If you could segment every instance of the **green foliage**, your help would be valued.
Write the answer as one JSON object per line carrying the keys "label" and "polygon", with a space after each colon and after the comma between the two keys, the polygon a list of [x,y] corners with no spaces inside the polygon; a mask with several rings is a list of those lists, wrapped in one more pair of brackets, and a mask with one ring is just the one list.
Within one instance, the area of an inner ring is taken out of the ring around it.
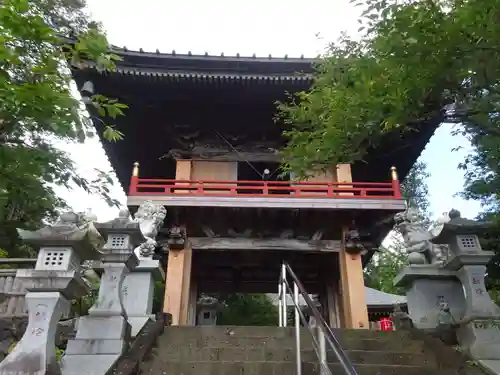
{"label": "green foliage", "polygon": [[155,314],[159,313],[163,311],[163,306],[165,289],[165,285],[164,281],[160,280],[159,280],[155,282],[155,286],[153,298],[153,306],[152,313]]}
{"label": "green foliage", "polygon": [[408,206],[417,209],[425,220],[429,221],[429,212],[428,212],[430,204],[429,199],[429,192],[426,180],[431,176],[428,172],[426,163],[417,160],[401,185],[401,189],[402,195],[406,201]]}
{"label": "green foliage", "polygon": [[93,289],[86,295],[71,301],[71,312],[72,316],[82,316],[87,315],[90,308],[94,305],[97,300],[98,296],[98,287],[97,289]]}
{"label": "green foliage", "polygon": [[405,291],[404,288],[394,286],[393,281],[403,267],[407,265],[407,255],[403,249],[397,246],[396,248],[390,249],[381,248],[379,253],[375,255],[371,262],[365,267],[365,285],[372,288],[388,293],[404,295]]}
{"label": "green foliage", "polygon": [[[500,22],[500,0],[422,0],[408,1],[386,0],[351,0],[354,4],[364,9],[359,31],[364,33],[359,41],[344,35],[330,47],[318,65],[312,90],[298,94],[291,102],[279,104],[280,117],[289,127],[285,134],[290,140],[283,153],[286,170],[291,170],[300,176],[326,165],[362,160],[369,148],[376,148],[386,134],[416,131],[432,124],[447,122],[458,124],[454,131],[463,135],[472,143],[473,150],[460,166],[465,172],[465,188],[463,197],[480,201],[485,206],[485,213],[497,223],[485,239],[489,249],[499,252],[500,210],[500,58]],[[490,284],[500,276],[500,262],[494,260],[489,269]]]}
{"label": "green foliage", "polygon": [[[82,142],[93,133],[90,119],[84,116],[79,100],[71,95],[70,86],[72,79],[68,66],[79,67],[83,60],[94,62],[101,69],[113,69],[116,56],[109,54],[108,42],[97,25],[89,20],[84,12],[84,0],[5,0],[0,8],[0,244],[12,256],[30,256],[33,252],[28,248],[20,246],[15,228],[33,229],[45,221],[52,221],[66,204],[56,196],[51,186],[58,185],[70,188],[75,185],[90,193],[99,195],[110,204],[118,203],[109,195],[109,186],[112,182],[107,173],[96,170],[96,179],[89,181],[79,176],[69,155],[57,149],[53,141]],[[96,108],[101,121],[105,123],[105,137],[113,142],[123,135],[113,127],[113,119],[123,114],[124,105],[92,92],[84,99],[85,103]]]}
{"label": "green foliage", "polygon": [[224,306],[219,312],[217,318],[217,324],[220,325],[259,326],[273,326],[277,325],[279,316],[277,307],[273,305],[271,300],[264,294],[234,294],[222,297],[219,296],[219,300]]}
{"label": "green foliage", "polygon": [[[322,165],[362,160],[368,148],[377,146],[384,135],[391,132],[404,132],[416,130],[430,122],[451,122],[464,124],[463,130],[478,148],[487,148],[490,154],[474,162],[498,169],[498,138],[487,140],[488,136],[499,134],[498,97],[498,82],[500,67],[497,57],[500,31],[500,24],[495,21],[500,12],[500,0],[451,1],[425,0],[410,1],[380,0],[367,0],[356,3],[366,9],[360,22],[365,33],[358,42],[344,35],[336,43],[332,43],[317,68],[314,85],[310,91],[300,93],[293,102],[279,105],[281,118],[292,127],[285,132],[290,141],[284,151],[285,167],[302,175]],[[468,166],[475,163],[469,159]]]}
{"label": "green foliage", "polygon": [[[404,294],[404,289],[393,285],[393,281],[400,271],[407,263],[407,254],[403,242],[397,233],[391,237],[391,245],[389,249],[381,247],[370,263],[365,268],[365,284],[369,287],[389,293],[396,294]],[[411,169],[402,185],[402,193],[407,202],[409,207],[417,209],[426,222],[430,222],[428,209],[429,205],[427,179],[429,175],[426,164],[422,162],[417,162]]]}

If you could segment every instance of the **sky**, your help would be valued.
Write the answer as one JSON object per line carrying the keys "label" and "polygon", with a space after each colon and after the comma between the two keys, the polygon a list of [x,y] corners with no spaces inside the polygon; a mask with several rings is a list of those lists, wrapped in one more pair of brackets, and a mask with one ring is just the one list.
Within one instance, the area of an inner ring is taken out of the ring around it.
{"label": "sky", "polygon": [[[343,30],[355,36],[358,28],[359,8],[354,7],[348,0],[271,0],[254,0],[250,2],[238,0],[169,0],[143,0],[139,2],[130,0],[87,0],[89,11],[95,20],[102,22],[110,43],[132,49],[142,48],[147,51],[171,52],[201,54],[207,53],[217,55],[222,52],[226,55],[258,56],[297,57],[301,55],[312,57],[322,53],[326,44],[336,39]],[[421,156],[421,160],[427,163],[431,176],[427,181],[430,193],[431,211],[436,217],[453,208],[460,210],[463,217],[474,218],[480,209],[478,202],[465,201],[455,196],[463,188],[463,171],[458,170],[458,164],[462,161],[470,147],[466,139],[451,135],[451,125],[444,124],[438,129]],[[92,176],[92,168],[112,169],[97,138],[82,145],[59,145],[70,153],[83,176]],[[118,209],[109,207],[96,196],[90,196],[77,189],[69,191],[58,189],[58,193],[77,211],[84,211],[91,208],[100,220],[110,220],[117,215]],[[125,194],[117,183],[112,193],[121,203],[126,204]],[[453,147],[463,146],[460,152],[452,152]]]}

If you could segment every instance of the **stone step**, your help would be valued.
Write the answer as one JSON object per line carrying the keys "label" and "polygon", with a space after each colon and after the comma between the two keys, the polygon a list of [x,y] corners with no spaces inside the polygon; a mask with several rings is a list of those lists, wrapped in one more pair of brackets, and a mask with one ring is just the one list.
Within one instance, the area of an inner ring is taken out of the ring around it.
{"label": "stone step", "polygon": [[[160,358],[156,358],[156,361],[149,367],[143,369],[141,375],[244,375],[288,375],[296,373],[296,363],[289,361],[194,361],[187,362],[183,361],[165,361]],[[428,367],[416,366],[371,365],[356,365],[355,367],[359,375],[450,375],[453,373]],[[304,362],[302,368],[302,375],[320,375],[319,366],[317,362]],[[344,373],[342,367],[338,364],[332,363],[328,365],[333,374],[340,374]]]}
{"label": "stone step", "polygon": [[[198,326],[194,327],[190,326],[173,326],[168,328],[170,335],[179,335],[183,337],[190,336],[221,336],[250,337],[263,337],[284,338],[290,338],[295,337],[295,327],[259,326]],[[379,331],[364,329],[334,329],[332,330],[336,337],[341,337],[366,338],[377,339],[382,337],[399,338],[399,339],[408,338],[408,332],[402,331]],[[306,328],[300,328],[301,335],[306,336],[310,336],[310,331]]]}
{"label": "stone step", "polygon": [[[250,348],[236,347],[206,347],[204,348],[192,347],[168,346],[170,347],[162,347],[157,352],[164,360],[175,361],[282,361],[295,361],[296,355],[295,349],[288,349],[278,348],[272,349],[261,347]],[[353,363],[360,364],[384,364],[418,366],[436,366],[435,359],[430,358],[422,353],[394,352],[376,351],[351,350],[346,352]],[[301,352],[301,360],[305,362],[313,362],[318,360],[315,351],[311,349],[303,349]],[[327,360],[333,363],[339,361],[333,351],[329,350],[327,353]]]}
{"label": "stone step", "polygon": [[[217,335],[213,336],[203,335],[172,335],[169,327],[160,338],[158,344],[160,348],[165,348],[172,346],[202,348],[208,347],[227,348],[264,348],[273,349],[277,348],[290,349],[294,349],[296,344],[294,337],[285,338],[267,337],[248,337],[224,335],[225,336]],[[346,350],[361,350],[386,351],[418,353],[422,352],[424,347],[423,342],[414,340],[405,340],[403,346],[403,342],[400,338],[388,336],[381,336],[377,338],[349,337],[339,337],[339,341],[342,347]],[[311,337],[303,336],[301,339],[301,348],[305,349],[313,347]]]}

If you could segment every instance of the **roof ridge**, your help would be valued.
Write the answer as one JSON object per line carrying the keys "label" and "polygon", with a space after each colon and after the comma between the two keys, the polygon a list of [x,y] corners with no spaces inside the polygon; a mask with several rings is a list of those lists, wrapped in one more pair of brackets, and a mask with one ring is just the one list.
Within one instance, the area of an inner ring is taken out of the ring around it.
{"label": "roof ridge", "polygon": [[243,56],[238,53],[232,56],[222,53],[219,55],[212,55],[207,52],[203,54],[193,54],[190,50],[186,53],[177,53],[174,49],[170,52],[160,52],[159,48],[154,51],[146,51],[142,48],[139,48],[139,50],[129,49],[125,46],[121,47],[115,45],[111,45],[112,51],[119,54],[153,56],[185,58],[200,59],[221,59],[228,60],[259,61],[265,61],[265,60],[277,62],[292,62],[313,63],[319,60],[320,54],[315,57],[306,57],[302,53],[300,57],[290,57],[287,53],[282,57],[273,57],[271,53],[267,57],[261,56],[257,56],[255,53],[251,56]]}

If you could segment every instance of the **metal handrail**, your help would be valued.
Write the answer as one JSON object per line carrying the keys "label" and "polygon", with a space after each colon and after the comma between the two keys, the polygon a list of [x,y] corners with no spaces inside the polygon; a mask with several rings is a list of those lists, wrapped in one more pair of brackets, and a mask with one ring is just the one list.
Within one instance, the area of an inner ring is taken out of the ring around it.
{"label": "metal handrail", "polygon": [[[339,361],[346,375],[358,375],[358,374],[353,364],[341,346],[335,335],[322,316],[304,287],[296,275],[288,264],[284,262],[282,268],[280,275],[279,290],[279,312],[280,326],[286,327],[287,312],[286,299],[287,291],[292,295],[292,291],[287,279],[287,275],[290,275],[293,281],[293,298],[295,313],[295,326],[297,358],[297,375],[301,375],[300,334],[300,320],[312,335],[313,341],[313,348],[319,360],[322,371],[322,375],[333,375],[327,364],[325,343],[328,343]],[[305,301],[316,321],[318,329],[318,337],[317,340],[312,329],[306,320],[304,315],[299,306],[299,293],[303,297]]]}

